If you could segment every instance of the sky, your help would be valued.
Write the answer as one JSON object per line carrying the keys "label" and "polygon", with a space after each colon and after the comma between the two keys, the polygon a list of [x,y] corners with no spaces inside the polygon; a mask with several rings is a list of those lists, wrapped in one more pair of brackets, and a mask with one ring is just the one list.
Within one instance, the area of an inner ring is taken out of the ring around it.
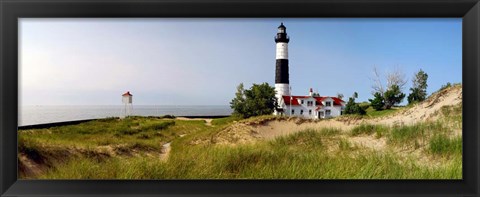
{"label": "sky", "polygon": [[396,69],[404,73],[408,82],[403,90],[408,95],[414,74],[421,68],[429,75],[427,93],[432,93],[448,82],[457,83],[462,81],[462,18],[407,19],[393,18],[384,19],[338,18],[308,18],[214,19],[161,18],[154,19],[59,19],[21,18],[19,22],[19,105],[121,105],[121,94],[127,91],[133,93],[133,105],[228,105],[234,96],[238,84],[243,83],[247,89],[254,83],[268,83],[273,87],[275,76],[275,46],[274,37],[281,21],[286,26],[289,37],[289,63],[290,83],[293,95],[307,95],[310,87],[323,96],[336,96],[339,92],[347,97],[358,91],[358,101],[366,101],[372,97],[373,67],[377,69],[384,79],[386,74]]}

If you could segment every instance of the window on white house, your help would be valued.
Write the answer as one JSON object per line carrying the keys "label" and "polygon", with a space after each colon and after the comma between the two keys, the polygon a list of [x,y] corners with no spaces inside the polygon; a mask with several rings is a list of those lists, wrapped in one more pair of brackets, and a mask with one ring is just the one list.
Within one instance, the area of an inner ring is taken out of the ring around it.
{"label": "window on white house", "polygon": [[312,114],[312,110],[309,110],[309,115],[311,115]]}
{"label": "window on white house", "polygon": [[329,100],[327,103],[326,101],[326,106],[331,106],[331,102]]}
{"label": "window on white house", "polygon": [[304,100],[301,100],[301,104],[304,104]]}
{"label": "window on white house", "polygon": [[325,112],[326,116],[330,116],[331,114],[331,110],[326,110]]}
{"label": "window on white house", "polygon": [[313,105],[313,101],[307,101],[307,106],[312,106]]}
{"label": "window on white house", "polygon": [[300,115],[303,115],[303,110],[301,110],[300,113]]}
{"label": "window on white house", "polygon": [[293,110],[292,108],[291,114],[293,115],[295,112],[294,108]]}

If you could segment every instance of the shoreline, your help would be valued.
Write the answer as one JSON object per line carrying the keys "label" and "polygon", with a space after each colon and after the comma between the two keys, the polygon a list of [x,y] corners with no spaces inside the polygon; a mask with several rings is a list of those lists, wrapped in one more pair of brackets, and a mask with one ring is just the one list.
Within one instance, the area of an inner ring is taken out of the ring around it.
{"label": "shoreline", "polygon": [[[47,128],[51,127],[73,125],[91,121],[104,119],[108,118],[112,118],[110,117],[106,117],[104,118],[87,119],[77,120],[65,121],[46,123],[35,124],[29,125],[25,125],[17,126],[17,130],[39,129]],[[192,119],[210,119],[223,118],[231,116],[232,115],[209,115],[207,116],[175,116],[175,119],[183,120]],[[160,116],[140,116],[143,117],[162,117]],[[116,118],[121,118],[119,117],[113,117]]]}

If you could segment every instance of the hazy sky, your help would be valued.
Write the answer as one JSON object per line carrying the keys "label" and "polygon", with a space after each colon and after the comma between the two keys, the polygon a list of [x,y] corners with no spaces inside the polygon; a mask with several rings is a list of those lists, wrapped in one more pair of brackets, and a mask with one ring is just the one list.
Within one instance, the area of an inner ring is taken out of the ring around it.
{"label": "hazy sky", "polygon": [[341,92],[347,97],[358,91],[360,102],[371,98],[372,70],[375,65],[383,75],[396,67],[404,72],[409,80],[404,90],[408,96],[412,75],[421,68],[428,74],[428,93],[435,91],[448,82],[462,82],[462,69],[461,19],[336,19],[326,18],[321,19],[20,19],[19,94],[21,105],[121,105],[121,93],[132,91],[134,104],[177,105],[228,105],[234,94],[239,83],[243,82],[247,88],[253,83],[267,82],[273,86],[275,74],[275,45],[274,38],[279,24],[283,21],[290,37],[289,56],[290,83],[294,95],[306,95],[310,87],[324,95],[334,96]]}

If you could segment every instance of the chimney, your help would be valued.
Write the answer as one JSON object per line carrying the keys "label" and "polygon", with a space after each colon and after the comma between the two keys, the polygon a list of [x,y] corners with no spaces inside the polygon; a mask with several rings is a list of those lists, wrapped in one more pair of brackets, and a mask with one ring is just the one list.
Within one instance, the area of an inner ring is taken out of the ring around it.
{"label": "chimney", "polygon": [[313,91],[311,87],[309,91],[309,96],[313,96]]}

